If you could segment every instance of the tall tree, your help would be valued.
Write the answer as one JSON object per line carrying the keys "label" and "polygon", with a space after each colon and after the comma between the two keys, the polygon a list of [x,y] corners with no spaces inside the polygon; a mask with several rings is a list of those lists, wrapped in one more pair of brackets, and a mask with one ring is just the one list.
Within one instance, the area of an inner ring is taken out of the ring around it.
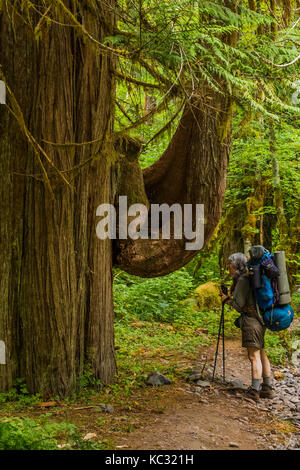
{"label": "tall tree", "polygon": [[[99,242],[94,235],[96,205],[105,202],[113,202],[114,192],[112,173],[113,152],[109,137],[112,131],[112,102],[114,98],[113,56],[105,51],[97,53],[86,40],[71,27],[66,27],[65,7],[80,19],[85,28],[100,41],[113,33],[115,0],[108,0],[105,4],[97,1],[85,2],[54,2],[55,18],[49,25],[44,16],[45,9],[42,1],[26,5],[23,12],[21,2],[1,2],[0,46],[0,61],[8,88],[8,106],[0,108],[1,214],[1,303],[0,330],[7,349],[7,366],[1,366],[1,390],[11,387],[14,377],[25,377],[29,390],[66,395],[74,388],[85,361],[104,383],[112,381],[116,368],[114,356],[112,282],[112,250],[110,240]],[[51,144],[56,143],[90,142],[94,144],[73,146]]]}

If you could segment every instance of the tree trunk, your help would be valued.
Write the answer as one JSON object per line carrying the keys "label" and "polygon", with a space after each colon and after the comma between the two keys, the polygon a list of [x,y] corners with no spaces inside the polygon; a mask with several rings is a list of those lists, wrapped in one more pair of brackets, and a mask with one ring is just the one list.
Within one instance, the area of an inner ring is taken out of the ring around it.
{"label": "tree trunk", "polygon": [[[204,204],[204,215],[205,221],[204,240],[205,244],[209,241],[220,218],[226,185],[226,175],[230,146],[232,110],[230,99],[203,88],[203,92],[187,104],[175,134],[163,156],[149,168],[145,169],[143,173],[146,195],[150,204],[180,204],[183,212],[185,204]],[[176,239],[172,236],[170,240],[162,239],[157,240],[153,239],[121,240],[117,242],[115,264],[127,272],[144,277],[162,276],[182,267],[194,257],[197,251],[185,249],[186,238]]]}
{"label": "tree trunk", "polygon": [[[274,201],[273,203],[276,210],[277,220],[277,227],[279,234],[281,248],[285,246],[285,242],[288,236],[288,226],[285,215],[281,188],[280,177],[279,162],[277,156],[276,136],[273,123],[269,119],[269,145],[272,161],[273,184],[274,192]],[[279,249],[280,247],[276,247]]]}
{"label": "tree trunk", "polygon": [[[0,61],[5,77],[21,108],[24,118],[24,126],[18,130],[15,120],[2,105],[0,134],[2,191],[1,246],[1,302],[0,339],[5,340],[7,351],[7,365],[1,365],[1,390],[9,388],[14,378],[20,376],[25,377],[29,391],[65,395],[75,389],[77,376],[88,366],[103,383],[111,381],[115,372],[113,328],[112,279],[112,251],[110,241],[99,241],[95,234],[95,215],[97,206],[103,202],[114,202],[114,190],[112,166],[113,150],[109,144],[112,127],[112,101],[114,90],[112,78],[113,61],[109,54],[95,52],[87,40],[74,33],[73,29],[53,23],[42,26],[42,38],[39,45],[18,15],[12,16],[11,8],[6,5],[2,14],[0,29],[1,46]],[[72,1],[64,3],[75,15],[79,15],[87,30],[100,41],[105,36],[112,35],[114,24],[113,12],[115,0],[111,0],[108,8],[95,1],[75,12]],[[71,183],[72,188],[66,184],[50,164],[27,143],[25,125],[38,142],[83,142],[98,140],[92,145],[61,147],[46,143],[44,149],[54,164]],[[41,158],[54,194],[52,197],[38,158]],[[66,23],[65,14],[61,11],[57,16],[59,23]],[[73,170],[92,156],[92,163]]]}

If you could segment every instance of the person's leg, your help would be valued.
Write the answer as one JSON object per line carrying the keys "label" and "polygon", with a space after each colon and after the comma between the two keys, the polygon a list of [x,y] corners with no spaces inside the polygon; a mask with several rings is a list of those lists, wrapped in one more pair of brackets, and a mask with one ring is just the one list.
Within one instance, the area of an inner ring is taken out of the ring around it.
{"label": "person's leg", "polygon": [[262,371],[263,371],[261,358],[259,349],[253,347],[249,347],[248,349],[247,347],[248,357],[251,363],[251,368],[252,380],[259,380],[259,382],[262,378]]}
{"label": "person's leg", "polygon": [[260,396],[260,388],[262,377],[262,365],[260,353],[260,349],[253,347],[248,347],[247,350],[249,359],[251,363],[251,370],[252,382],[251,386],[247,391],[247,395],[257,400]]}
{"label": "person's leg", "polygon": [[272,387],[272,383],[271,368],[269,360],[263,348],[260,352],[261,356],[263,381],[262,386],[260,393],[260,397],[263,398],[273,398],[275,395]]}
{"label": "person's leg", "polygon": [[248,356],[251,363],[251,367],[252,383],[251,387],[247,390],[246,394],[250,397],[257,399],[260,397],[260,389],[262,378],[262,363],[261,358],[260,351],[263,347],[263,340],[264,328],[260,322],[256,318],[252,316],[244,316],[242,324],[242,346],[247,348]]}
{"label": "person's leg", "polygon": [[269,383],[267,384],[270,385],[272,384],[268,382],[268,379],[271,380],[271,368],[269,360],[264,349],[263,348],[260,352],[262,367],[262,376],[264,380],[264,383]]}

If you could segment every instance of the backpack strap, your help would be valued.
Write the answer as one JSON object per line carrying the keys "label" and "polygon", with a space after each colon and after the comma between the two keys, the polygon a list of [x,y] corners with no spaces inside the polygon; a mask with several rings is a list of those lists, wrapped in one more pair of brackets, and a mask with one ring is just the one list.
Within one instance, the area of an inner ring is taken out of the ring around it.
{"label": "backpack strap", "polygon": [[256,301],[255,291],[253,283],[252,278],[250,275],[249,278],[250,285],[252,289],[253,299],[255,304],[255,308],[257,315],[256,319],[257,318],[264,327],[265,325],[262,314],[261,315],[260,309]]}
{"label": "backpack strap", "polygon": [[260,309],[256,301],[255,302],[257,315],[259,320],[264,327],[265,325],[262,314],[261,315]]}

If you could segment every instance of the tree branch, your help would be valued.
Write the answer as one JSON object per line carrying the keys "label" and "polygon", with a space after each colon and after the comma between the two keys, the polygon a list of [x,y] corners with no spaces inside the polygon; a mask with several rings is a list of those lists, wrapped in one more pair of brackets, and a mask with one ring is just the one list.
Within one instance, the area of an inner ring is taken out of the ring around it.
{"label": "tree branch", "polygon": [[261,56],[255,51],[253,51],[255,55],[261,59],[265,62],[271,64],[273,66],[282,68],[285,67],[289,66],[293,64],[300,59],[300,55],[295,58],[295,59],[288,63],[280,65],[281,64],[276,64],[270,60],[265,58]]}
{"label": "tree branch", "polygon": [[157,84],[152,84],[148,82],[144,82],[136,79],[127,75],[121,73],[117,71],[113,70],[113,74],[118,78],[127,82],[129,82],[145,88],[150,88],[161,89],[161,85]]}

